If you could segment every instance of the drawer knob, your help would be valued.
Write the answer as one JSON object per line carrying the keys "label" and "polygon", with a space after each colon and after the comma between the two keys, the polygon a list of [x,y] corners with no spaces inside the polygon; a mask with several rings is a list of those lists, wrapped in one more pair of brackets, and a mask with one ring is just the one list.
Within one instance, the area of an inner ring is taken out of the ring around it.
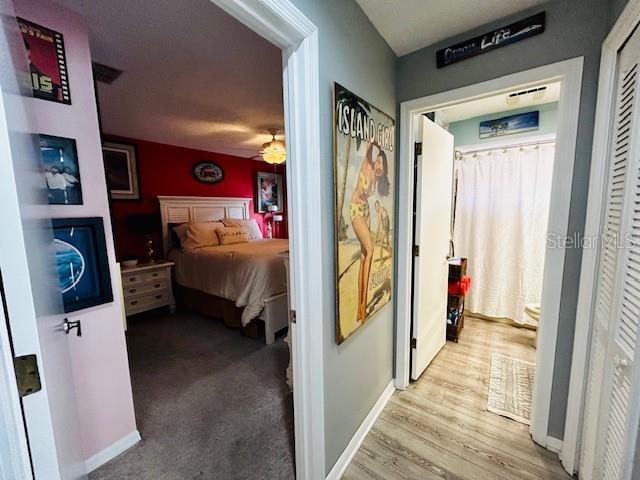
{"label": "drawer knob", "polygon": [[157,284],[156,285],[155,283],[154,288],[158,288],[162,286],[161,285],[160,283]]}
{"label": "drawer knob", "polygon": [[136,277],[130,277],[129,280],[130,281],[132,282],[136,280]]}
{"label": "drawer knob", "polygon": [[153,277],[157,277],[158,275],[158,273],[153,273],[152,275]]}
{"label": "drawer knob", "polygon": [[138,290],[136,289],[130,289],[129,292],[133,294],[134,293]]}
{"label": "drawer knob", "polygon": [[161,299],[162,297],[162,295],[156,295],[155,298],[157,299]]}
{"label": "drawer knob", "polygon": [[135,300],[131,302],[131,305],[135,305],[139,302],[136,300]]}

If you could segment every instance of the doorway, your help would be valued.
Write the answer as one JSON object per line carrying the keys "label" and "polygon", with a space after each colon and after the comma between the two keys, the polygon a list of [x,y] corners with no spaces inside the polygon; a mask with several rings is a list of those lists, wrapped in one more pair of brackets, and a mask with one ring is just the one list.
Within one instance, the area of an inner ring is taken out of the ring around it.
{"label": "doorway", "polygon": [[[555,158],[563,161],[554,161],[549,212],[548,230],[561,238],[566,235],[571,185],[561,179],[572,177],[578,118],[582,65],[582,59],[578,58],[499,78],[479,84],[401,103],[401,149],[404,159],[400,163],[400,203],[399,207],[398,296],[397,314],[398,324],[396,351],[396,387],[403,390],[409,386],[412,333],[411,316],[412,308],[411,290],[413,279],[413,211],[411,200],[413,196],[414,170],[408,166],[413,164],[413,146],[422,116],[427,113],[441,111],[467,102],[536,88],[552,83],[559,82],[561,91],[558,104],[557,139]],[[535,378],[533,392],[534,407],[529,431],[537,443],[551,449],[560,449],[557,441],[548,437],[550,402],[555,359],[556,341],[560,303],[560,294],[564,262],[564,248],[547,248],[545,252],[543,285],[537,349],[535,359],[538,374]]]}

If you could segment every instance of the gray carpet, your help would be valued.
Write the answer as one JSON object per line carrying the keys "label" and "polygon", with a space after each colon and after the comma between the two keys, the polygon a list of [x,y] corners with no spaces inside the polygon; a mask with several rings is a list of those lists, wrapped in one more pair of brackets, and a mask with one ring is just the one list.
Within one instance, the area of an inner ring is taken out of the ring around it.
{"label": "gray carpet", "polygon": [[293,414],[292,397],[286,384],[285,372],[288,362],[288,348],[282,337],[272,346],[264,345],[264,338],[252,339],[242,336],[238,330],[228,329],[220,322],[193,314],[149,315],[130,321],[127,336],[136,418],[143,441],[88,476],[90,480],[107,479],[111,480],[238,479],[293,479]]}

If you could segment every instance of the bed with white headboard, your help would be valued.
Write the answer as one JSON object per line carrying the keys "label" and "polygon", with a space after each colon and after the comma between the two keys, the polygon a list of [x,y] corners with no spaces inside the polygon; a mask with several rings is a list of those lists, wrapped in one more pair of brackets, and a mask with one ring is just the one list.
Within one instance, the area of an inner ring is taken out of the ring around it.
{"label": "bed with white headboard", "polygon": [[[176,261],[176,271],[180,271],[180,262],[181,254],[176,251],[173,240],[172,227],[182,223],[219,221],[225,218],[238,219],[250,219],[249,206],[252,198],[239,197],[159,196],[162,229],[163,251],[166,257]],[[185,267],[188,261],[193,276],[210,273],[192,270],[210,268],[212,257],[224,258],[225,265],[233,269],[236,264],[231,262],[230,258],[237,258],[238,268],[246,268],[248,254],[242,251],[255,252],[256,265],[265,263],[264,252],[272,252],[276,246],[281,252],[288,249],[288,244],[282,240],[255,240],[252,244],[232,246],[233,252],[226,246],[213,247],[201,249],[189,257],[182,254]],[[284,286],[277,292],[260,298],[260,305],[265,304],[257,318],[265,323],[265,337],[267,345],[274,342],[275,333],[288,325],[288,305],[285,279]],[[188,294],[199,295],[198,305],[213,305],[222,300],[203,288],[199,288],[185,281],[181,282],[176,274],[176,281]],[[237,301],[231,295],[221,296],[223,301]],[[227,271],[227,274],[216,275],[216,279],[234,276]],[[196,260],[193,255],[202,255]],[[230,288],[222,288],[226,291],[234,290]],[[279,290],[274,287],[268,291]],[[273,253],[267,253],[271,256],[275,257]],[[202,311],[202,307],[194,309]],[[218,316],[216,311],[213,316]]]}

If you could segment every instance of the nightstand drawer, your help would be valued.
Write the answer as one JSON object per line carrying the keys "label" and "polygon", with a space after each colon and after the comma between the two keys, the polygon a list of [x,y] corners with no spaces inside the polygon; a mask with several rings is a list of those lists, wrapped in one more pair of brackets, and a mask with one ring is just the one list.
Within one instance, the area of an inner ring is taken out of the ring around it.
{"label": "nightstand drawer", "polygon": [[158,307],[169,305],[169,295],[167,291],[158,291],[160,292],[137,296],[132,298],[125,299],[125,308],[128,314],[138,311],[146,310]]}
{"label": "nightstand drawer", "polygon": [[133,273],[127,274],[125,273],[122,277],[123,285],[126,289],[126,287],[156,282],[167,278],[167,268],[161,268],[163,269],[154,270],[147,272]]}
{"label": "nightstand drawer", "polygon": [[165,279],[162,279],[154,283],[150,283],[134,284],[124,288],[124,294],[125,298],[151,293],[162,290],[167,289],[167,284]]}

